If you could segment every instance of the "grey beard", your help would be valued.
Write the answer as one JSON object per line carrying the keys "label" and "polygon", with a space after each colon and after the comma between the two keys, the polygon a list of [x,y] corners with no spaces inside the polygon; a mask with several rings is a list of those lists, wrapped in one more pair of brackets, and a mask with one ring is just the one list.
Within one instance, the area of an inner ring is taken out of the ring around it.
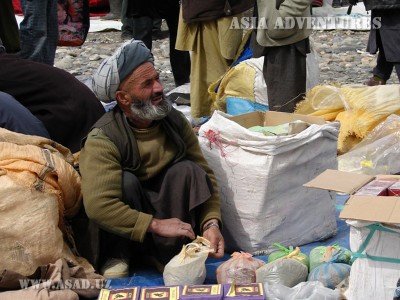
{"label": "grey beard", "polygon": [[140,119],[153,121],[154,120],[158,120],[162,119],[168,115],[172,108],[172,105],[170,101],[166,99],[163,94],[163,101],[158,105],[153,105],[151,102],[152,98],[142,101],[134,99],[131,106],[131,111],[134,116]]}

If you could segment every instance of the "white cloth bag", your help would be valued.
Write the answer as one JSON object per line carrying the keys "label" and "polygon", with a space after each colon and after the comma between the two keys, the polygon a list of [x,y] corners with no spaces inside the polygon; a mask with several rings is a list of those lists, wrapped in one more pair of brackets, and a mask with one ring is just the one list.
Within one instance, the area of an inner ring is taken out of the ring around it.
{"label": "white cloth bag", "polygon": [[226,114],[216,110],[211,119],[199,129],[199,141],[204,154],[217,179],[220,193],[223,224],[223,233],[228,251],[244,251],[252,253],[263,249],[268,253],[274,249],[273,243],[278,243],[284,246],[305,244],[332,236],[336,233],[335,201],[332,193],[322,190],[303,187],[303,184],[314,178],[328,168],[337,169],[336,154],[339,123],[329,123],[322,125],[312,125],[298,134],[283,136],[266,136],[252,132],[233,121],[228,119]]}

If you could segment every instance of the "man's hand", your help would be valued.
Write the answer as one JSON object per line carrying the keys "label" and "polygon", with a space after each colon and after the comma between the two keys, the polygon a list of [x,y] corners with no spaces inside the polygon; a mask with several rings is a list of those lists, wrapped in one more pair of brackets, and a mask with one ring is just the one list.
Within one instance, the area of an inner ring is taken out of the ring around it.
{"label": "man's hand", "polygon": [[204,224],[203,230],[206,229],[203,233],[203,237],[210,241],[211,244],[209,248],[215,250],[208,255],[211,257],[218,258],[222,258],[224,255],[224,240],[220,230],[219,227],[215,226],[211,226],[207,228],[207,225],[212,222],[214,222],[218,224],[218,220],[215,219],[209,220]]}
{"label": "man's hand", "polygon": [[151,232],[157,235],[164,237],[187,237],[194,241],[195,235],[191,225],[182,221],[177,218],[165,219],[157,219],[153,218],[148,228],[148,232]]}

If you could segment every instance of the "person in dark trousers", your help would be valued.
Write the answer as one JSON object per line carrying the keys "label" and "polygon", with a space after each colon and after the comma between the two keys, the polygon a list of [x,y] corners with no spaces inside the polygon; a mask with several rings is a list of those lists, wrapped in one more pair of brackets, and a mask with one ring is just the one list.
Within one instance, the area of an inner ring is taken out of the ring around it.
{"label": "person in dark trousers", "polygon": [[152,49],[153,23],[153,19],[165,19],[169,30],[170,52],[170,63],[176,86],[179,86],[184,84],[190,82],[190,68],[191,66],[190,55],[188,51],[184,51],[176,50],[175,47],[177,36],[180,6],[179,4],[179,0],[149,0],[147,1],[137,0],[128,1],[127,12],[127,17],[133,18],[134,22],[133,31],[133,38],[143,41],[147,48]]}
{"label": "person in dark trousers", "polygon": [[[400,0],[364,0],[364,3],[366,10],[371,10],[371,28],[367,47],[367,51],[373,54],[378,53],[376,66],[372,70],[373,75],[365,84],[369,86],[384,85],[391,76],[394,68],[400,81]],[[356,5],[358,1],[356,0],[351,0],[351,5]]]}
{"label": "person in dark trousers", "polygon": [[[297,103],[301,101],[306,91],[306,57],[310,50],[309,40],[308,38],[312,30],[305,25],[301,26],[296,23],[294,27],[289,26],[290,28],[285,27],[285,17],[294,17],[305,18],[310,17],[310,6],[313,0],[271,0],[269,1],[257,0],[257,4],[255,9],[261,24],[267,24],[261,28],[257,28],[252,37],[252,46],[254,50],[254,57],[264,56],[263,73],[267,86],[269,109],[275,111],[294,112]],[[276,24],[282,24],[282,26],[276,26]]]}

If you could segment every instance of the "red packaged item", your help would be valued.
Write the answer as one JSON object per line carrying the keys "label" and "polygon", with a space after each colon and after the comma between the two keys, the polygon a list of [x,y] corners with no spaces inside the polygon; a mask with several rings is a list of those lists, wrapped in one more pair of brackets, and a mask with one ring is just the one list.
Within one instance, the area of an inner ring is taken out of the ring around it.
{"label": "red packaged item", "polygon": [[379,196],[388,196],[388,188],[396,182],[397,181],[385,179],[375,179],[365,185],[356,192],[355,195],[366,196],[364,195]]}
{"label": "red packaged item", "polygon": [[219,284],[232,283],[234,279],[237,284],[247,284],[256,282],[256,270],[265,264],[265,262],[259,259],[252,257],[251,253],[241,252],[234,252],[231,258],[223,263],[217,268],[216,273],[217,281]]}

